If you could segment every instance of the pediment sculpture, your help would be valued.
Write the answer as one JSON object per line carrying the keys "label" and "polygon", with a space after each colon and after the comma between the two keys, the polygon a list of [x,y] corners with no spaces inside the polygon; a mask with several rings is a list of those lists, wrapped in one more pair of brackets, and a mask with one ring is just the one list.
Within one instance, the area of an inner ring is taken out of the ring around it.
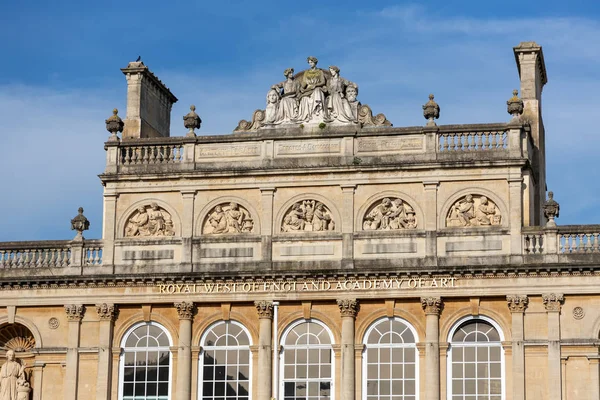
{"label": "pediment sculpture", "polygon": [[476,197],[472,194],[468,194],[454,203],[449,210],[446,220],[446,227],[465,227],[488,226],[497,226],[502,224],[502,216],[500,211],[496,204],[491,201],[484,195]]}
{"label": "pediment sculpture", "polygon": [[293,68],[287,68],[284,72],[285,81],[272,85],[266,96],[266,110],[255,110],[251,121],[241,120],[234,131],[250,131],[268,127],[291,125],[329,124],[336,125],[368,125],[391,126],[385,115],[379,114],[374,117],[372,111],[368,105],[362,105],[358,100],[358,85],[340,76],[340,69],[333,65],[326,70],[317,68],[318,59],[312,56],[307,58],[309,68],[296,74]]}
{"label": "pediment sculpture", "polygon": [[254,231],[254,221],[249,211],[244,207],[234,202],[218,204],[208,213],[202,228],[202,234],[214,235],[223,234],[231,234],[250,233]]}
{"label": "pediment sculpture", "polygon": [[141,205],[137,209],[128,219],[125,225],[125,237],[149,237],[174,236],[175,232],[172,218],[170,213],[155,203],[151,203],[149,206],[145,205]]}
{"label": "pediment sculpture", "polygon": [[399,198],[393,198],[385,197],[374,204],[364,216],[362,226],[364,230],[377,230],[381,231],[388,230],[392,230],[413,229],[417,228],[417,221],[414,209],[410,205]]}
{"label": "pediment sculpture", "polygon": [[299,232],[322,231],[334,231],[336,226],[333,216],[329,208],[322,203],[313,199],[294,203],[284,216],[281,228],[281,232]]}
{"label": "pediment sculpture", "polygon": [[6,353],[6,361],[0,368],[0,400],[29,400],[31,389],[25,369],[27,365],[21,360],[17,359],[13,350],[8,350]]}

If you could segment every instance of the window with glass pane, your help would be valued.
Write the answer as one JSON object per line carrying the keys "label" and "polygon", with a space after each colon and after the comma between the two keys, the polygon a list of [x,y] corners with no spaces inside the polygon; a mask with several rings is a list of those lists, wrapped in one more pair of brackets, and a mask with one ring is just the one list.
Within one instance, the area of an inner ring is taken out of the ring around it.
{"label": "window with glass pane", "polygon": [[398,318],[385,318],[374,323],[367,331],[365,338],[365,349],[363,367],[363,378],[364,398],[368,400],[416,400],[418,391],[416,374],[418,369],[417,364],[418,359],[415,333],[407,323]]}
{"label": "window with glass pane", "polygon": [[283,340],[282,367],[281,375],[282,379],[282,392],[285,400],[310,400],[329,399],[333,396],[332,387],[332,359],[333,361],[331,335],[327,328],[319,322],[312,320],[296,324],[288,331]]}
{"label": "window with glass pane", "polygon": [[203,350],[200,356],[200,369],[199,398],[205,400],[248,400],[250,396],[250,340],[247,332],[239,323],[232,321],[224,321],[211,326],[203,338],[201,345]]}
{"label": "window with glass pane", "polygon": [[451,400],[461,399],[478,400],[503,400],[502,350],[500,336],[497,330],[488,322],[481,320],[471,320],[461,325],[454,333],[452,338],[450,355],[451,371]]}
{"label": "window with glass pane", "polygon": [[169,393],[171,356],[169,348],[171,344],[165,329],[154,323],[146,323],[136,327],[125,337],[121,359],[120,390],[120,400],[169,400]]}

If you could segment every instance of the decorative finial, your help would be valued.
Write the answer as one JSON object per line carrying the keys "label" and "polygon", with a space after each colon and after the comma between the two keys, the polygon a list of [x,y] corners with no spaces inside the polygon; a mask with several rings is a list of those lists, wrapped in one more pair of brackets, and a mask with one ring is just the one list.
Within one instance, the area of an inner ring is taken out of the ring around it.
{"label": "decorative finial", "polygon": [[196,109],[195,105],[191,105],[189,113],[183,117],[184,123],[184,127],[189,129],[189,130],[186,136],[189,137],[195,137],[196,135],[194,131],[196,129],[200,129],[202,120],[195,111]]}
{"label": "decorative finial", "polygon": [[440,108],[438,104],[434,100],[434,95],[430,93],[429,97],[429,101],[423,106],[424,113],[423,111],[424,118],[428,119],[426,126],[437,126],[434,120],[439,118]]}
{"label": "decorative finial", "polygon": [[513,97],[507,101],[507,109],[508,113],[512,115],[512,121],[518,121],[524,109],[524,104],[522,100],[518,96],[518,90],[514,89],[513,92]]}
{"label": "decorative finial", "polygon": [[90,224],[87,218],[83,215],[84,209],[80,206],[78,210],[78,215],[71,220],[71,229],[77,231],[77,235],[75,236],[74,240],[80,240],[84,239],[82,235],[83,231],[88,230]]}
{"label": "decorative finial", "polygon": [[544,202],[543,207],[544,214],[548,220],[545,227],[556,227],[555,218],[559,218],[559,213],[560,207],[558,202],[553,199],[553,193],[551,190],[548,194],[548,199]]}
{"label": "decorative finial", "polygon": [[107,132],[108,131],[112,134],[107,141],[119,141],[117,133],[123,131],[124,124],[122,120],[118,115],[118,109],[114,108],[112,116],[105,120]]}

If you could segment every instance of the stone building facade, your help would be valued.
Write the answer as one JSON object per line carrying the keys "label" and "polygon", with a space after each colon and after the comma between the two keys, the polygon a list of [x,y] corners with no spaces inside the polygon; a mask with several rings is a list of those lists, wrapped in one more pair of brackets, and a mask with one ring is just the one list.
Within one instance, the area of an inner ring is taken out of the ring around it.
{"label": "stone building facade", "polygon": [[104,186],[103,239],[87,240],[82,235],[89,225],[81,210],[71,223],[77,234],[73,241],[0,242],[0,352],[13,350],[25,369],[29,399],[131,399],[289,400],[600,399],[600,287],[598,226],[557,226],[558,204],[546,196],[544,142],[541,95],[547,76],[541,47],[530,41],[513,48],[521,81],[520,94],[508,100],[509,123],[466,125],[436,125],[440,110],[433,97],[423,107],[427,123],[422,127],[396,127],[357,100],[359,85],[340,76],[339,68],[320,69],[312,56],[305,71],[285,70],[284,80],[268,90],[265,109],[256,111],[229,135],[196,136],[201,121],[194,108],[183,118],[189,133],[184,137],[169,136],[170,110],[176,96],[140,61],[122,69],[128,80],[127,117],[123,123],[116,112],[106,122],[111,135],[106,144],[106,168],[100,177]]}

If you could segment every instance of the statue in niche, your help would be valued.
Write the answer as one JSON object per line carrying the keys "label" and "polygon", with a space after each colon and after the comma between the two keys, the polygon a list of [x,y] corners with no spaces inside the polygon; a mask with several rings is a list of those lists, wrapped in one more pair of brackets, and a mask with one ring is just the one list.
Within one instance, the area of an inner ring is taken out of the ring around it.
{"label": "statue in niche", "polygon": [[417,223],[414,209],[400,198],[391,199],[386,197],[382,199],[380,203],[375,205],[365,216],[363,222],[363,230],[390,230],[413,229],[417,228]]}
{"label": "statue in niche", "polygon": [[248,210],[237,203],[232,202],[228,204],[222,204],[215,206],[213,210],[209,212],[203,227],[203,234],[224,234],[249,233],[254,230],[254,222]]}
{"label": "statue in niche", "polygon": [[306,59],[310,68],[304,71],[301,82],[299,99],[300,99],[297,122],[308,122],[314,120],[327,120],[327,112],[325,96],[327,89],[326,85],[327,81],[323,70],[316,68],[318,61],[316,57],[311,56]]}
{"label": "statue in niche", "polygon": [[294,77],[294,68],[287,68],[284,72],[286,80],[272,86],[272,89],[277,91],[281,99],[279,103],[279,107],[277,120],[281,121],[281,123],[290,123],[295,122],[298,116],[298,111],[299,107],[298,100],[298,95],[300,91],[300,84]]}
{"label": "statue in niche", "polygon": [[480,196],[477,200],[470,194],[454,203],[449,212],[446,223],[447,227],[459,227],[488,226],[501,225],[502,217],[498,207],[485,196]]}
{"label": "statue in niche", "polygon": [[[345,94],[349,86],[354,85],[353,83],[339,76],[340,69],[336,66],[330,66],[329,69],[331,76],[327,83],[327,87],[329,95],[327,98],[327,106],[329,117],[333,120],[345,123],[356,123],[357,119],[353,114],[352,109]],[[354,96],[354,101],[356,101],[356,96]]]}
{"label": "statue in niche", "polygon": [[315,231],[331,231],[335,230],[335,224],[330,210],[322,203],[315,200],[305,200],[302,202],[298,202],[294,204],[284,217],[282,227],[282,232]]}
{"label": "statue in niche", "polygon": [[175,236],[174,225],[170,213],[161,208],[155,203],[151,203],[149,211],[145,206],[139,206],[136,214],[130,217],[126,224],[125,233],[125,237],[144,237],[167,236]]}
{"label": "statue in niche", "polygon": [[8,350],[6,354],[7,361],[0,369],[0,400],[27,400],[31,390],[25,370],[26,364],[15,358],[15,354],[13,350]]}

